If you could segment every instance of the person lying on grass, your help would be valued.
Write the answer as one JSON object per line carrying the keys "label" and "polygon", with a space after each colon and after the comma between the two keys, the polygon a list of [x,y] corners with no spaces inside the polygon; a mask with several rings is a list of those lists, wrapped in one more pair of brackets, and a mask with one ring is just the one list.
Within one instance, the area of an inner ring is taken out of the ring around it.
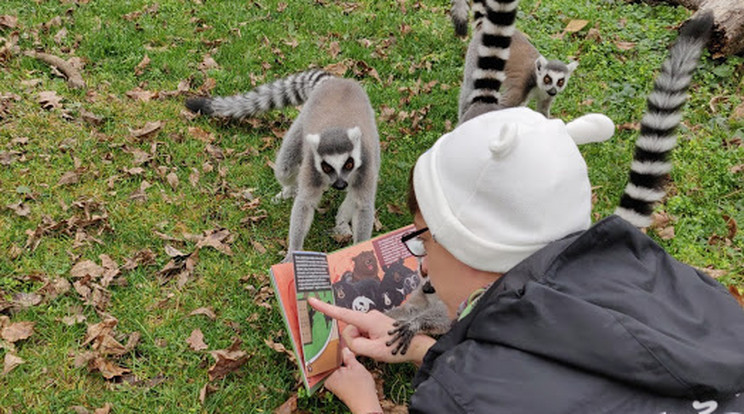
{"label": "person lying on grass", "polygon": [[423,334],[415,335],[405,355],[393,355],[389,346],[394,320],[379,312],[361,313],[311,300],[314,309],[349,324],[342,333],[347,349],[343,350],[343,366],[326,379],[325,387],[343,401],[354,414],[382,412],[371,374],[355,358],[359,355],[389,363],[412,362],[419,366],[409,407],[410,413],[569,413],[592,412],[641,413],[744,413],[744,349],[744,312],[723,286],[703,273],[676,260],[624,219],[614,215],[590,226],[591,189],[584,160],[560,121],[548,120],[525,107],[490,112],[465,123],[442,137],[418,159],[412,172],[408,201],[418,235],[405,243],[412,254],[422,258],[422,269],[455,321],[450,330],[437,340]]}

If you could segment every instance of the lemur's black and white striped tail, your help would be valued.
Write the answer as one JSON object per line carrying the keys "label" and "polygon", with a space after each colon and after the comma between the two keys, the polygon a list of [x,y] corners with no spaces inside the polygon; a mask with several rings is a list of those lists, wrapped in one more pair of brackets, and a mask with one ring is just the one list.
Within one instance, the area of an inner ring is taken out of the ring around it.
{"label": "lemur's black and white striped tail", "polygon": [[305,102],[313,90],[320,84],[334,75],[322,70],[309,70],[304,72],[297,73],[270,83],[259,86],[247,93],[228,97],[200,98],[191,98],[186,101],[186,107],[191,111],[213,116],[217,116],[237,118],[242,118],[289,106],[296,106]]}
{"label": "lemur's black and white striped tail", "polygon": [[506,77],[505,68],[509,53],[512,36],[515,30],[515,23],[519,0],[474,0],[473,5],[473,10],[475,26],[479,27],[478,32],[473,36],[480,36],[480,43],[477,50],[477,64],[473,74],[472,84],[473,88],[467,99],[467,107],[477,103],[490,104],[498,104],[500,100],[500,94],[499,90]]}
{"label": "lemur's black and white striped tail", "polygon": [[450,17],[453,24],[456,35],[463,37],[467,37],[468,29],[470,6],[470,0],[452,0],[450,12]]}
{"label": "lemur's black and white striped tail", "polygon": [[670,50],[668,58],[663,62],[661,70],[655,81],[654,89],[647,99],[647,110],[641,122],[641,131],[637,140],[628,183],[615,214],[619,215],[637,227],[645,227],[651,224],[651,216],[656,203],[666,195],[667,176],[671,169],[671,163],[667,160],[676,143],[676,129],[682,119],[682,108],[687,99],[686,93],[704,47],[710,38],[713,22],[712,14],[708,13],[687,22],[681,29],[677,40]]}

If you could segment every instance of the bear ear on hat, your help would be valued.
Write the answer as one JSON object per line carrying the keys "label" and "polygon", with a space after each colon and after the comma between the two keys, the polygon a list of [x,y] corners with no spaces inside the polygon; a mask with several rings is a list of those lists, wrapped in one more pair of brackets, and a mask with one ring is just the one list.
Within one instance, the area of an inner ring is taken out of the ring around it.
{"label": "bear ear on hat", "polygon": [[489,149],[493,158],[502,158],[508,154],[516,145],[519,129],[518,124],[512,123],[508,123],[501,126],[496,137],[489,143]]}
{"label": "bear ear on hat", "polygon": [[614,135],[615,126],[612,120],[605,115],[597,113],[591,113],[577,118],[566,124],[567,131],[576,144],[580,145],[589,143],[606,141]]}

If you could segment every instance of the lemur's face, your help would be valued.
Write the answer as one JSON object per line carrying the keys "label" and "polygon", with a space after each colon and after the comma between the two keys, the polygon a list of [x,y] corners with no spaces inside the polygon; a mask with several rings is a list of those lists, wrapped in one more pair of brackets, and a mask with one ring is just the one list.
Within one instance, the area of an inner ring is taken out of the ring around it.
{"label": "lemur's face", "polygon": [[546,92],[549,96],[555,96],[559,92],[563,90],[565,86],[567,78],[564,74],[552,71],[546,71],[546,73],[542,74],[541,81],[539,87]]}
{"label": "lemur's face", "polygon": [[347,187],[353,174],[362,165],[361,154],[361,130],[357,127],[348,129],[332,128],[319,135],[308,134],[306,138],[313,153],[316,172],[315,176],[322,186],[331,186],[336,189],[343,190]]}
{"label": "lemur's face", "polygon": [[535,72],[538,88],[550,96],[555,96],[565,88],[570,77],[577,64],[575,61],[567,65],[559,61],[555,60],[548,61],[541,57],[536,61],[535,68]]}

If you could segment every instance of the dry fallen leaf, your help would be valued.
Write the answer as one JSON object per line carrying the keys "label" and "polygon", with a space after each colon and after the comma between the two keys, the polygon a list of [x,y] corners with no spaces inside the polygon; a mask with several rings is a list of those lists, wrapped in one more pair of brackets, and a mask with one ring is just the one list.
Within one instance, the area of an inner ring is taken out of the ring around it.
{"label": "dry fallen leaf", "polygon": [[95,409],[94,414],[109,414],[111,411],[112,407],[109,403],[105,403],[103,407]]}
{"label": "dry fallen leaf", "polygon": [[340,52],[340,47],[339,42],[335,41],[334,41],[329,44],[329,53],[332,59],[336,59],[336,58]]}
{"label": "dry fallen leaf", "polygon": [[298,397],[296,393],[294,393],[280,406],[274,410],[273,414],[292,414],[297,412],[297,399]]}
{"label": "dry fallen leaf", "polygon": [[616,127],[618,131],[628,130],[639,131],[641,126],[639,122],[628,122],[626,123],[620,124]]}
{"label": "dry fallen leaf", "polygon": [[636,47],[636,43],[634,42],[616,41],[615,44],[618,49],[623,50],[630,50]]}
{"label": "dry fallen leaf", "polygon": [[96,342],[94,340],[93,346],[94,350],[98,351],[102,355],[109,355],[120,356],[125,354],[130,351],[123,345],[110,335],[107,334],[100,337],[100,341]]}
{"label": "dry fallen leaf", "polygon": [[34,334],[34,329],[35,323],[28,321],[21,322],[17,322],[13,323],[5,327],[0,330],[0,337],[5,340],[12,343],[29,338],[30,336]]}
{"label": "dry fallen leaf", "polygon": [[65,172],[60,178],[57,183],[58,186],[73,184],[78,183],[79,179],[79,174],[75,171],[68,171],[70,172]]}
{"label": "dry fallen leaf", "polygon": [[178,187],[179,183],[179,179],[177,175],[173,171],[166,176],[166,180],[171,187],[171,188],[175,190]]}
{"label": "dry fallen leaf", "polygon": [[726,237],[730,240],[733,240],[736,235],[738,230],[738,226],[736,220],[732,217],[724,214],[722,217],[726,223],[726,225],[728,229],[728,233]]}
{"label": "dry fallen leaf", "polygon": [[208,349],[208,345],[204,341],[204,335],[200,329],[194,329],[191,333],[189,337],[186,342],[192,350],[197,351]]}
{"label": "dry fallen leaf", "polygon": [[147,102],[158,97],[158,92],[147,91],[138,87],[134,89],[126,92],[126,96],[134,100],[138,101]]}
{"label": "dry fallen leaf", "polygon": [[211,69],[215,69],[219,68],[219,66],[215,60],[208,54],[207,53],[204,57],[202,62],[198,64],[198,69],[201,71],[205,71]]}
{"label": "dry fallen leaf", "polygon": [[342,62],[338,62],[340,63],[332,64],[328,65],[323,68],[325,71],[330,73],[339,77],[343,77],[344,75],[348,70],[348,66]]}
{"label": "dry fallen leaf", "polygon": [[86,334],[85,339],[82,345],[85,346],[85,345],[99,341],[105,336],[110,334],[115,326],[118,324],[118,319],[111,317],[109,317],[98,323],[88,326]]}
{"label": "dry fallen leaf", "polygon": [[26,362],[26,361],[10,353],[6,353],[4,359],[4,365],[2,373],[4,375],[8,374],[11,371],[18,366]]}
{"label": "dry fallen leaf", "polygon": [[70,276],[77,278],[82,278],[88,275],[95,279],[96,279],[102,276],[104,272],[104,268],[98,265],[90,260],[84,260],[76,263],[70,271]]}
{"label": "dry fallen leaf", "polygon": [[208,395],[214,392],[218,389],[217,387],[209,383],[207,383],[200,391],[199,396],[199,400],[201,404],[204,404],[206,399]]}
{"label": "dry fallen leaf", "polygon": [[115,278],[121,273],[118,264],[106,254],[98,255],[102,262],[103,272],[102,277],[100,282],[103,287],[107,287],[113,280]]}
{"label": "dry fallen leaf", "polygon": [[71,284],[67,279],[63,278],[55,278],[48,279],[46,282],[37,292],[48,302],[55,299],[60,296],[68,292],[71,288]]}
{"label": "dry fallen leaf", "polygon": [[293,352],[287,349],[283,344],[269,340],[268,338],[263,341],[272,349],[277,352],[286,354],[292,363],[296,363],[296,358]]}
{"label": "dry fallen leaf", "polygon": [[164,121],[148,121],[143,127],[138,129],[130,130],[131,135],[136,138],[143,139],[148,138],[160,131],[164,125]]}
{"label": "dry fallen leaf", "polygon": [[84,109],[81,109],[80,113],[82,120],[92,125],[98,126],[102,125],[104,121],[103,117],[97,115]]}
{"label": "dry fallen leaf", "polygon": [[8,28],[9,29],[13,29],[17,27],[17,17],[12,15],[0,15],[0,27]]}
{"label": "dry fallen leaf", "polygon": [[212,310],[211,308],[206,307],[202,307],[197,309],[196,309],[190,313],[189,312],[189,316],[202,315],[206,315],[209,319],[214,320],[216,319],[216,315]]}
{"label": "dry fallen leaf", "polygon": [[738,120],[744,118],[744,102],[740,104],[732,111],[730,117],[731,120]]}
{"label": "dry fallen leaf", "polygon": [[15,212],[16,215],[23,217],[27,217],[30,213],[31,210],[27,203],[21,202],[16,203],[7,205],[6,207],[11,210]]}
{"label": "dry fallen leaf", "polygon": [[117,365],[106,359],[101,356],[97,356],[91,360],[88,364],[88,368],[91,372],[95,371],[99,371],[103,376],[105,378],[110,380],[111,379],[121,376],[126,373],[130,372],[130,370],[126,368]]}
{"label": "dry fallen leaf", "polygon": [[211,133],[198,127],[188,127],[188,134],[197,139],[206,143],[212,143],[215,139],[214,135]]}
{"label": "dry fallen leaf", "polygon": [[145,266],[150,265],[156,264],[155,258],[155,254],[149,249],[142,249],[134,254],[132,258],[126,258],[123,267],[124,270],[132,270],[141,265]]}
{"label": "dry fallen leaf", "polygon": [[734,297],[740,305],[744,308],[744,296],[741,294],[736,286],[732,285],[728,287],[729,291]]}
{"label": "dry fallen leaf", "polygon": [[146,53],[145,55],[141,61],[137,65],[134,72],[135,76],[139,76],[143,74],[145,70],[149,65],[151,61],[148,55]]}
{"label": "dry fallen leaf", "polygon": [[39,294],[33,293],[19,292],[12,296],[13,301],[13,305],[18,308],[23,309],[31,307],[40,304],[43,299]]}
{"label": "dry fallen leaf", "polygon": [[204,237],[197,243],[196,247],[201,248],[206,246],[215,248],[217,250],[229,256],[233,254],[229,245],[225,244],[231,242],[230,232],[226,229],[221,229],[219,230],[210,230],[206,232]]}
{"label": "dry fallen leaf", "polygon": [[246,362],[248,358],[247,354],[239,349],[242,342],[239,338],[235,338],[233,344],[227,349],[212,351],[209,353],[215,358],[215,363],[209,368],[208,372],[209,380],[212,381],[223,378],[230,373],[235,371]]}
{"label": "dry fallen leaf", "polygon": [[564,29],[564,32],[570,33],[574,33],[579,31],[583,29],[589,22],[586,20],[571,20]]}
{"label": "dry fallen leaf", "polygon": [[39,93],[38,98],[38,102],[41,104],[42,108],[49,110],[62,107],[61,100],[62,102],[63,97],[57,95],[56,91],[44,91]]}

